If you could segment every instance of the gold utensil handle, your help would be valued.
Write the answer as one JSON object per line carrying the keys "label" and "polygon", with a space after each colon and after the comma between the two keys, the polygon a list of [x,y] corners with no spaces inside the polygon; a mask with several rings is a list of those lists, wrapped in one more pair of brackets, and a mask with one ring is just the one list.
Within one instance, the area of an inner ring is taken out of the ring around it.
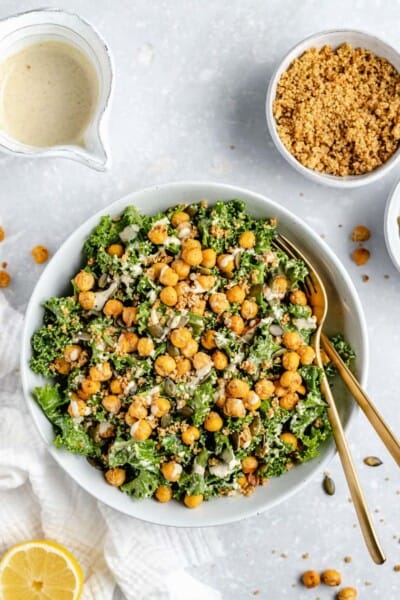
{"label": "gold utensil handle", "polygon": [[321,338],[322,345],[327,354],[337,369],[340,376],[350,392],[358,404],[396,462],[400,467],[400,443],[385,421],[382,416],[364,391],[357,380],[343,361],[327,337],[321,332]]}
{"label": "gold utensil handle", "polygon": [[371,556],[375,563],[382,564],[385,562],[386,558],[378,540],[370,514],[364,497],[349,448],[344,433],[335,402],[328,382],[325,374],[322,379],[321,387],[326,401],[328,404],[327,411],[336,445],[346,478],[354,506],[367,547]]}

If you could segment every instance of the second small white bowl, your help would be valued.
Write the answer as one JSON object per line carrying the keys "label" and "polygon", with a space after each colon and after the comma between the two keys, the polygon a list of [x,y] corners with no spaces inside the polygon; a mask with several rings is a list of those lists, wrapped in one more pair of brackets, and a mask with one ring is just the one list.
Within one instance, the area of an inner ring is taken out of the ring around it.
{"label": "second small white bowl", "polygon": [[392,156],[379,167],[363,175],[351,176],[336,176],[322,173],[303,166],[288,150],[281,140],[277,131],[276,123],[273,113],[273,104],[276,94],[277,86],[281,76],[289,67],[292,62],[310,48],[320,48],[328,44],[334,48],[346,42],[353,46],[367,49],[379,56],[386,59],[400,72],[400,54],[391,46],[376,36],[361,31],[351,30],[334,30],[316,33],[306,38],[295,46],[287,53],[274,72],[269,84],[266,101],[266,118],[271,137],[281,155],[298,171],[308,178],[318,183],[334,187],[350,188],[362,186],[373,182],[385,175],[400,159],[400,146]]}

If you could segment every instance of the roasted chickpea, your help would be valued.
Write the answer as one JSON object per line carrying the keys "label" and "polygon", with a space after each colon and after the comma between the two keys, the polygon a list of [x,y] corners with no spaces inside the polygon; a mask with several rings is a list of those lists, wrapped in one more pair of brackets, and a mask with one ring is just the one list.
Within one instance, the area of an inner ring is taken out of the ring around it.
{"label": "roasted chickpea", "polygon": [[241,248],[248,249],[252,248],[255,246],[256,240],[254,233],[250,231],[245,231],[240,235],[239,240],[239,245]]}
{"label": "roasted chickpea", "polygon": [[171,332],[170,336],[170,340],[173,345],[177,348],[183,348],[191,341],[192,337],[191,331],[185,327],[179,327]]}
{"label": "roasted chickpea", "polygon": [[219,314],[225,312],[229,307],[229,303],[225,293],[217,292],[211,295],[208,301],[211,308],[214,313]]}
{"label": "roasted chickpea", "polygon": [[174,482],[178,481],[181,475],[182,471],[182,466],[174,461],[170,461],[162,464],[161,468],[161,472],[163,476],[166,480],[170,482]]}
{"label": "roasted chickpea", "polygon": [[77,288],[80,292],[85,292],[90,290],[94,287],[95,279],[93,275],[89,272],[82,270],[76,275],[74,279],[74,283]]}
{"label": "roasted chickpea", "polygon": [[174,214],[171,218],[171,223],[174,228],[178,227],[180,224],[189,222],[190,218],[189,214],[183,211],[179,211]]}
{"label": "roasted chickpea", "polygon": [[89,378],[84,378],[81,382],[80,386],[82,390],[85,395],[90,396],[99,392],[101,386],[99,381],[94,381],[93,379]]}
{"label": "roasted chickpea", "polygon": [[201,249],[201,244],[199,240],[191,238],[187,239],[185,239],[182,244],[182,250],[186,250],[190,249],[195,248]]}
{"label": "roasted chickpea", "polygon": [[124,253],[124,248],[121,244],[115,243],[116,244],[111,244],[107,249],[107,253],[111,256],[117,256],[119,259]]}
{"label": "roasted chickpea", "polygon": [[190,248],[186,248],[182,250],[182,258],[188,265],[193,266],[197,266],[201,264],[202,260],[202,252],[200,247],[192,247]]}
{"label": "roasted chickpea", "polygon": [[121,400],[115,395],[108,395],[108,396],[103,397],[102,404],[106,411],[112,413],[112,414],[116,414],[120,411],[121,407]]}
{"label": "roasted chickpea", "polygon": [[312,364],[315,358],[315,353],[314,349],[310,346],[304,345],[306,346],[301,346],[297,351],[298,354],[300,358],[300,361],[302,365],[308,365]]}
{"label": "roasted chickpea", "polygon": [[233,255],[229,254],[222,254],[217,257],[217,265],[220,270],[224,273],[231,273],[234,269],[235,265],[234,263],[234,259]]}
{"label": "roasted chickpea", "polygon": [[270,398],[273,394],[275,389],[274,383],[271,381],[267,379],[260,379],[255,385],[255,390],[261,400],[266,400]]}
{"label": "roasted chickpea", "polygon": [[300,335],[297,331],[288,331],[283,334],[282,338],[282,342],[285,347],[291,350],[297,350],[303,345],[303,341]]}
{"label": "roasted chickpea", "polygon": [[181,349],[181,353],[184,357],[189,358],[193,357],[197,352],[198,350],[198,343],[192,338],[185,346],[185,347]]}
{"label": "roasted chickpea", "polygon": [[165,243],[168,237],[168,233],[167,228],[165,225],[157,225],[151,229],[148,233],[148,237],[152,243],[156,245],[160,245]]}
{"label": "roasted chickpea", "polygon": [[159,296],[160,300],[166,305],[171,307],[176,305],[174,304],[176,304],[178,300],[178,296],[176,291],[173,287],[169,286],[163,288],[160,293]]}
{"label": "roasted chickpea", "polygon": [[257,315],[258,311],[258,306],[256,302],[252,300],[244,300],[241,306],[241,316],[245,319],[252,319]]}
{"label": "roasted chickpea", "polygon": [[280,398],[279,403],[281,407],[288,411],[293,410],[296,406],[299,400],[297,393],[293,392],[289,392]]}
{"label": "roasted chickpea", "polygon": [[198,275],[197,280],[198,284],[205,290],[209,290],[213,287],[215,283],[215,279],[214,276],[210,275]]}
{"label": "roasted chickpea", "polygon": [[71,344],[73,345],[69,345],[64,348],[64,357],[66,361],[71,363],[77,361],[81,355],[82,351],[82,349],[79,345],[75,344]]}
{"label": "roasted chickpea", "polygon": [[159,276],[159,280],[162,285],[169,286],[174,286],[178,283],[179,277],[177,273],[170,267],[166,265],[165,265],[161,271]]}
{"label": "roasted chickpea", "polygon": [[288,393],[288,389],[286,388],[285,388],[278,383],[277,385],[275,385],[274,395],[278,397],[278,398],[282,397]]}
{"label": "roasted chickpea", "polygon": [[276,277],[275,277],[272,283],[272,291],[277,294],[281,295],[285,295],[287,291],[288,286],[288,282],[286,277],[284,275],[280,275]]}
{"label": "roasted chickpea", "polygon": [[152,428],[149,422],[143,419],[140,419],[133,424],[130,431],[131,435],[135,441],[143,441],[149,438],[152,432]]}
{"label": "roasted chickpea", "polygon": [[201,345],[205,348],[209,350],[216,348],[215,336],[216,332],[213,330],[209,330],[205,332],[204,332],[201,337]]}
{"label": "roasted chickpea", "polygon": [[106,381],[112,378],[112,372],[110,364],[107,362],[103,362],[105,363],[100,363],[94,366],[90,367],[89,374],[92,380],[97,381]]}
{"label": "roasted chickpea", "polygon": [[174,288],[177,294],[178,298],[181,298],[188,294],[190,290],[190,288],[187,282],[185,281],[180,281]]}
{"label": "roasted chickpea", "polygon": [[294,451],[298,449],[298,441],[297,437],[293,434],[289,432],[284,432],[286,433],[282,433],[279,437],[283,443],[291,446],[291,450]]}
{"label": "roasted chickpea", "polygon": [[246,395],[244,399],[244,404],[246,409],[250,411],[254,411],[258,409],[259,408],[261,404],[261,400],[257,393],[256,392],[251,390]]}
{"label": "roasted chickpea", "polygon": [[31,251],[31,253],[34,259],[37,264],[42,264],[48,260],[49,255],[49,251],[45,246],[41,245],[36,245]]}
{"label": "roasted chickpea", "polygon": [[137,315],[137,307],[124,307],[122,313],[122,319],[124,323],[127,327],[132,327],[133,324],[136,323]]}
{"label": "roasted chickpea", "polygon": [[258,467],[258,461],[256,457],[254,456],[247,456],[241,461],[242,469],[243,473],[247,474],[249,473],[253,473]]}
{"label": "roasted chickpea", "polygon": [[113,394],[121,394],[123,391],[123,387],[122,382],[118,379],[113,379],[110,383],[110,390],[112,393]]}
{"label": "roasted chickpea", "polygon": [[215,368],[222,371],[222,370],[226,369],[229,363],[227,355],[223,352],[219,350],[217,350],[212,354],[212,358]]}
{"label": "roasted chickpea", "polygon": [[226,295],[229,302],[241,304],[244,300],[246,295],[244,289],[239,285],[235,285],[227,290]]}
{"label": "roasted chickpea", "polygon": [[190,426],[182,432],[181,437],[182,441],[187,445],[191,445],[200,438],[200,432],[198,428],[194,426]]}
{"label": "roasted chickpea", "polygon": [[352,587],[346,587],[339,591],[337,598],[337,600],[357,600],[358,594],[356,589]]}
{"label": "roasted chickpea", "polygon": [[320,577],[318,573],[314,570],[309,570],[304,573],[302,577],[302,581],[305,587],[310,588],[314,588],[320,585]]}
{"label": "roasted chickpea", "polygon": [[240,336],[243,332],[245,327],[244,322],[241,316],[237,314],[236,314],[229,317],[228,317],[227,321],[227,325],[236,335]]}
{"label": "roasted chickpea", "polygon": [[190,265],[183,260],[181,259],[177,259],[172,262],[171,267],[175,272],[180,280],[184,279],[188,277],[190,272]]}
{"label": "roasted chickpea", "polygon": [[204,314],[206,306],[206,301],[202,299],[197,296],[195,299],[196,299],[196,303],[191,307],[191,311],[193,314],[200,315],[200,316]]}
{"label": "roasted chickpea", "polygon": [[216,251],[210,248],[202,251],[202,260],[201,265],[206,268],[212,268],[215,266],[216,262]]}
{"label": "roasted chickpea", "polygon": [[198,352],[193,356],[192,361],[193,365],[196,370],[199,370],[204,369],[212,365],[212,361],[209,355],[203,352]]}
{"label": "roasted chickpea", "polygon": [[147,408],[144,403],[144,399],[139,396],[135,396],[131,404],[128,409],[128,414],[131,418],[136,419],[145,419],[148,414]]}
{"label": "roasted chickpea", "polygon": [[140,338],[138,342],[137,349],[139,356],[143,357],[147,357],[151,355],[154,350],[154,343],[152,339],[147,337],[143,337],[145,338]]}
{"label": "roasted chickpea", "polygon": [[181,356],[176,358],[176,366],[177,376],[182,377],[191,371],[191,363],[189,359],[190,358],[181,357]]}
{"label": "roasted chickpea", "polygon": [[331,569],[330,569],[323,571],[321,574],[321,579],[324,584],[328,586],[333,587],[337,586],[341,584],[341,575],[337,570]]}
{"label": "roasted chickpea", "polygon": [[81,399],[76,398],[72,398],[70,403],[68,407],[68,414],[72,417],[78,417],[85,416],[90,413],[90,410],[85,401]]}
{"label": "roasted chickpea", "polygon": [[281,376],[279,382],[280,380],[280,385],[285,388],[291,388],[289,389],[295,388],[300,385],[301,385],[302,381],[301,375],[296,371],[285,371]]}
{"label": "roasted chickpea", "polygon": [[202,503],[204,498],[202,494],[197,494],[199,495],[185,495],[184,499],[184,503],[187,508],[189,508],[193,509],[197,507]]}
{"label": "roasted chickpea", "polygon": [[224,405],[224,413],[228,416],[234,417],[241,418],[245,417],[246,413],[246,408],[245,408],[243,400],[239,398],[227,398]]}
{"label": "roasted chickpea", "polygon": [[228,395],[234,398],[244,398],[249,393],[250,389],[249,385],[246,381],[236,378],[234,378],[227,383],[226,390]]}
{"label": "roasted chickpea", "polygon": [[220,430],[221,429],[223,425],[223,421],[221,417],[218,413],[214,411],[210,411],[206,417],[204,423],[204,427],[207,431],[211,432],[215,432]]}
{"label": "roasted chickpea", "polygon": [[153,400],[151,404],[151,412],[155,417],[160,418],[169,412],[171,408],[171,404],[169,400],[167,399],[162,397],[158,397]]}
{"label": "roasted chickpea", "polygon": [[135,333],[131,332],[125,332],[120,335],[118,342],[118,348],[121,353],[130,353],[136,351],[138,344],[139,337]]}
{"label": "roasted chickpea", "polygon": [[123,304],[120,300],[114,299],[109,299],[105,304],[103,308],[103,312],[106,316],[111,317],[116,319],[117,318],[122,314],[123,310]]}
{"label": "roasted chickpea", "polygon": [[95,293],[91,291],[83,291],[79,293],[78,298],[79,303],[84,310],[89,310],[93,309],[95,305],[96,297]]}
{"label": "roasted chickpea", "polygon": [[59,374],[66,375],[70,372],[71,368],[71,367],[70,363],[66,361],[64,357],[60,357],[56,359],[55,359],[53,364],[55,369]]}
{"label": "roasted chickpea", "polygon": [[176,367],[176,364],[174,359],[168,355],[161,355],[156,358],[154,363],[154,367],[157,374],[161,376],[166,377],[174,371]]}
{"label": "roasted chickpea", "polygon": [[296,289],[298,290],[293,290],[290,295],[290,302],[293,304],[302,306],[306,306],[307,304],[307,298],[305,294],[302,290]]}
{"label": "roasted chickpea", "polygon": [[126,478],[126,471],[122,468],[116,467],[118,468],[113,468],[106,471],[105,475],[106,482],[115,487],[120,487],[125,482]]}
{"label": "roasted chickpea", "polygon": [[155,497],[160,503],[164,503],[170,501],[172,497],[172,491],[171,487],[163,485],[161,485],[156,489],[155,493]]}
{"label": "roasted chickpea", "polygon": [[300,361],[299,355],[296,352],[292,351],[290,352],[286,352],[282,357],[282,365],[286,370],[291,371],[295,371],[298,369]]}

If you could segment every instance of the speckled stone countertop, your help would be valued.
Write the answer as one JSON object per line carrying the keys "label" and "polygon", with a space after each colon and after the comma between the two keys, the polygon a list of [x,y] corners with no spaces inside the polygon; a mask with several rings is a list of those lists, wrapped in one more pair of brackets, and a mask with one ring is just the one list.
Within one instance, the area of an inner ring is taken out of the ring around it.
{"label": "speckled stone countertop", "polygon": [[[232,1],[160,0],[113,0],[47,0],[46,4],[76,11],[95,25],[109,42],[116,67],[115,96],[110,119],[110,137],[113,165],[107,173],[96,173],[77,163],[56,159],[33,161],[1,156],[0,221],[8,235],[0,247],[0,262],[6,261],[14,282],[5,292],[11,304],[23,310],[43,267],[33,263],[29,250],[36,244],[45,244],[53,253],[63,241],[86,217],[124,194],[152,184],[171,180],[200,179],[233,183],[264,193],[302,217],[319,233],[342,260],[359,292],[368,323],[371,357],[368,391],[396,431],[400,430],[399,404],[400,278],[386,252],[383,235],[383,212],[389,190],[400,174],[399,167],[381,182],[349,192],[331,189],[308,182],[286,164],[273,147],[265,126],[264,107],[266,87],[275,63],[295,42],[317,30],[345,27],[362,29],[382,36],[399,48],[396,23],[400,22],[400,2],[375,0],[304,0]],[[338,459],[329,466],[338,490],[332,498],[323,493],[319,476],[296,496],[266,514],[218,529],[226,555],[216,563],[194,569],[195,575],[220,590],[225,600],[261,599],[266,600],[327,600],[335,597],[332,588],[304,589],[297,580],[305,569],[337,568],[342,572],[344,583],[358,588],[360,599],[397,600],[400,596],[400,573],[392,569],[400,560],[400,481],[397,467],[361,414],[351,432],[351,444],[364,488],[388,562],[380,568],[372,563],[364,546]],[[356,267],[350,258],[352,246],[348,236],[356,224],[366,224],[371,230],[371,260],[363,267]],[[0,17],[42,5],[41,1],[1,0]],[[363,456],[378,455],[384,464],[373,470],[362,463]],[[344,556],[352,556],[352,562],[344,563]]]}

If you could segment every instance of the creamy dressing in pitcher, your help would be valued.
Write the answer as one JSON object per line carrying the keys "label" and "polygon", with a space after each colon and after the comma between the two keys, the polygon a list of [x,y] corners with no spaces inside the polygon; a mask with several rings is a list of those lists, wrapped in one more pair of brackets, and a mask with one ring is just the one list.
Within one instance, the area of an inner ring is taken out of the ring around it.
{"label": "creamy dressing in pitcher", "polygon": [[11,137],[27,145],[42,147],[70,144],[83,145],[83,136],[94,112],[97,103],[99,83],[95,67],[83,53],[71,44],[57,41],[45,41],[30,45],[7,58],[0,66],[0,127]]}

